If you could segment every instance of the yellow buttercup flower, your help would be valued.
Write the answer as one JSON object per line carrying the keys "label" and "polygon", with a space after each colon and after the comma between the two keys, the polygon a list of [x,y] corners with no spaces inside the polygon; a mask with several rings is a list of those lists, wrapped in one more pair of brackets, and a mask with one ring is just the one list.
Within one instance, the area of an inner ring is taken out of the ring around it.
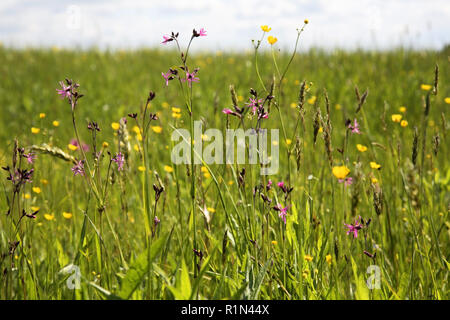
{"label": "yellow buttercup flower", "polygon": [[49,221],[55,220],[53,219],[55,218],[53,213],[51,214],[45,213],[44,216],[45,219]]}
{"label": "yellow buttercup flower", "polygon": [[136,144],[134,144],[133,149],[137,152],[139,152],[139,146]]}
{"label": "yellow buttercup flower", "polygon": [[120,126],[120,124],[116,122],[113,122],[111,125],[112,129],[115,130],[119,130]]}
{"label": "yellow buttercup flower", "polygon": [[165,165],[164,168],[165,171],[169,173],[171,173],[175,170],[170,166]]}
{"label": "yellow buttercup flower", "polygon": [[345,178],[350,172],[350,171],[345,165],[343,166],[336,166],[332,168],[332,172],[335,177],[339,179],[345,179]]}
{"label": "yellow buttercup flower", "polygon": [[378,179],[377,178],[373,178],[372,177],[371,182],[374,184],[378,183]]}
{"label": "yellow buttercup flower", "polygon": [[24,193],[22,197],[25,199],[30,199],[31,197],[32,196],[28,193],[25,194]]}
{"label": "yellow buttercup flower", "polygon": [[320,133],[324,132],[323,131],[323,127],[320,127],[318,131]]}
{"label": "yellow buttercup flower", "polygon": [[307,255],[304,256],[304,259],[309,262],[310,262],[314,259],[313,258],[312,256],[307,254]]}
{"label": "yellow buttercup flower", "polygon": [[262,27],[261,25],[261,28],[263,32],[267,32],[271,31],[271,27],[270,29],[267,25],[263,25]]}
{"label": "yellow buttercup flower", "polygon": [[310,104],[314,104],[316,100],[316,96],[313,96],[306,101]]}
{"label": "yellow buttercup flower", "polygon": [[34,212],[35,212],[40,210],[40,207],[35,206],[31,206],[30,209]]}
{"label": "yellow buttercup flower", "polygon": [[207,179],[211,178],[211,174],[209,172],[205,172],[204,174],[204,178]]}
{"label": "yellow buttercup flower", "polygon": [[431,90],[432,86],[427,84],[421,84],[421,89],[425,91],[427,91]]}
{"label": "yellow buttercup flower", "polygon": [[332,262],[332,257],[329,253],[326,257],[326,261],[330,266]]}
{"label": "yellow buttercup flower", "polygon": [[40,194],[41,193],[41,189],[38,187],[32,187],[32,191],[37,194]]}
{"label": "yellow buttercup flower", "polygon": [[142,137],[141,133],[138,133],[136,136],[137,140],[139,141],[143,141],[143,137]]}
{"label": "yellow buttercup flower", "polygon": [[271,245],[276,245],[279,243],[275,240],[274,239],[271,243],[273,244]]}
{"label": "yellow buttercup flower", "polygon": [[381,165],[375,162],[370,162],[370,167],[373,169],[380,169],[381,167]]}
{"label": "yellow buttercup flower", "polygon": [[179,113],[177,113],[173,112],[172,115],[173,118],[177,119],[181,118],[181,114]]}
{"label": "yellow buttercup flower", "polygon": [[46,114],[44,113],[40,113],[39,116],[40,120],[41,119],[45,118]]}
{"label": "yellow buttercup flower", "polygon": [[402,117],[402,115],[400,114],[392,114],[391,117],[392,121],[395,122],[399,123],[401,121]]}
{"label": "yellow buttercup flower", "polygon": [[292,141],[291,139],[286,139],[286,144],[289,145],[293,142]]}
{"label": "yellow buttercup flower", "polygon": [[447,97],[444,99],[445,103],[450,104],[450,97]]}
{"label": "yellow buttercup flower", "polygon": [[367,151],[367,147],[363,145],[359,144],[356,145],[358,151],[363,152]]}
{"label": "yellow buttercup flower", "polygon": [[270,36],[268,38],[269,45],[270,44],[272,45],[276,43],[278,39],[276,37]]}
{"label": "yellow buttercup flower", "polygon": [[31,131],[33,134],[38,134],[40,132],[40,128],[37,128],[33,127],[32,126]]}
{"label": "yellow buttercup flower", "polygon": [[42,179],[40,180],[41,184],[46,185],[49,183],[47,179]]}
{"label": "yellow buttercup flower", "polygon": [[340,104],[336,104],[335,107],[336,110],[341,110],[342,106]]}
{"label": "yellow buttercup flower", "polygon": [[408,125],[408,121],[406,120],[402,120],[400,124],[402,127],[406,127]]}
{"label": "yellow buttercup flower", "polygon": [[52,123],[54,127],[58,127],[60,125],[59,121],[55,120],[52,122]]}
{"label": "yellow buttercup flower", "polygon": [[161,133],[162,131],[162,127],[160,126],[151,126],[152,130],[156,133]]}
{"label": "yellow buttercup flower", "polygon": [[136,134],[140,134],[141,133],[140,128],[136,125],[134,125],[132,129]]}
{"label": "yellow buttercup flower", "polygon": [[400,108],[399,106],[399,111],[403,113],[407,112],[406,111],[406,107],[402,106]]}
{"label": "yellow buttercup flower", "polygon": [[181,109],[176,107],[172,107],[172,112],[176,113],[180,113],[181,111]]}
{"label": "yellow buttercup flower", "polygon": [[73,215],[71,214],[73,213],[67,212],[63,212],[62,214],[65,219],[71,219]]}
{"label": "yellow buttercup flower", "polygon": [[109,146],[108,141],[107,143],[106,141],[102,143],[102,147],[105,148],[107,148]]}
{"label": "yellow buttercup flower", "polygon": [[145,170],[145,166],[139,166],[138,169],[139,171],[144,172]]}
{"label": "yellow buttercup flower", "polygon": [[68,149],[72,151],[76,151],[78,148],[79,147],[72,144],[68,144]]}
{"label": "yellow buttercup flower", "polygon": [[216,212],[215,208],[211,207],[207,207],[207,210],[211,213],[215,213]]}

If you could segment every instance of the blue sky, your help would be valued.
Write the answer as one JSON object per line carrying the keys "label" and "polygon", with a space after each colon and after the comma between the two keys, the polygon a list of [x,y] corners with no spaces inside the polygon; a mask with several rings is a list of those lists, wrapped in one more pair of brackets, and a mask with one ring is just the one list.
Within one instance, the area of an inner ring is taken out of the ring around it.
{"label": "blue sky", "polygon": [[278,47],[292,46],[296,36],[296,30],[307,17],[310,22],[302,37],[301,48],[319,47],[327,49],[346,48],[385,49],[400,46],[419,48],[441,48],[450,42],[450,0],[425,1],[407,0],[376,1],[372,0],[318,0],[314,1],[298,0],[229,0],[225,1],[211,0],[182,1],[178,0],[155,1],[151,0],[81,0],[75,1],[61,0],[57,1],[43,0],[0,0],[0,40],[4,45],[17,47],[32,46],[85,47],[96,46],[102,48],[135,48],[145,46],[159,46],[163,35],[177,30],[187,40],[193,29],[204,27],[209,35],[194,44],[197,49],[230,50],[252,49],[251,40],[261,36],[260,26],[266,24],[273,28],[270,34],[279,38]]}

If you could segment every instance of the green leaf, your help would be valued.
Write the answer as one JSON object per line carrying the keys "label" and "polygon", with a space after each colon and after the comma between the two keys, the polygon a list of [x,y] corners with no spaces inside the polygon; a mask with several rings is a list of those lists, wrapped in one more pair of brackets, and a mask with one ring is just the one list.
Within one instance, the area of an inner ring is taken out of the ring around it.
{"label": "green leaf", "polygon": [[147,249],[143,250],[132,264],[129,269],[126,275],[121,283],[121,288],[117,295],[123,299],[129,299],[133,293],[137,288],[140,284],[145,276],[148,272],[150,264],[161,250],[165,241],[165,237],[162,237],[153,242],[150,252],[150,261],[148,258],[148,253]]}

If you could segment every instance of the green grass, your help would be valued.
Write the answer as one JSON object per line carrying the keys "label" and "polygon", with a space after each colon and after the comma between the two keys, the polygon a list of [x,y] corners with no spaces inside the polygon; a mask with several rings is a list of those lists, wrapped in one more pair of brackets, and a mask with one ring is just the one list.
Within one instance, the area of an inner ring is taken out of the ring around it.
{"label": "green grass", "polygon": [[[50,50],[38,49],[16,50],[0,47],[0,164],[11,167],[14,138],[27,151],[30,146],[46,143],[78,158],[80,153],[66,148],[74,135],[70,106],[57,95],[58,81],[68,77],[80,84],[79,91],[84,94],[76,108],[77,125],[81,140],[91,145],[90,132],[86,129],[87,121],[97,121],[101,129],[97,136],[97,147],[105,155],[93,180],[100,190],[107,185],[105,201],[97,201],[85,178],[71,174],[72,164],[48,154],[39,153],[34,165],[33,182],[23,188],[11,214],[7,214],[13,191],[5,170],[2,174],[2,193],[0,199],[0,299],[231,299],[448,299],[449,243],[449,179],[447,132],[442,119],[448,106],[443,99],[450,97],[448,51],[334,52],[330,53],[314,50],[296,55],[283,83],[283,96],[275,92],[281,113],[273,106],[262,127],[279,129],[282,141],[281,114],[290,145],[280,141],[280,169],[277,176],[260,177],[258,167],[246,165],[245,188],[238,188],[238,176],[243,166],[210,165],[211,178],[200,165],[195,166],[195,214],[191,215],[191,168],[184,165],[173,166],[170,159],[172,127],[189,129],[190,119],[178,84],[173,80],[167,88],[160,73],[179,64],[179,56],[173,51],[151,50],[115,52]],[[250,87],[262,93],[262,86],[256,75],[253,54],[219,54],[197,53],[189,57],[188,65],[199,68],[200,83],[193,85],[194,120],[203,119],[205,128],[226,129],[227,118],[222,109],[232,107],[229,86],[234,85],[241,108],[248,100]],[[163,127],[161,134],[150,130],[147,147],[136,138],[133,119],[127,118],[131,150],[123,172],[119,173],[115,164],[108,170],[108,150],[113,156],[118,150],[120,136],[110,125],[133,112],[141,114],[150,90],[157,93],[148,110],[160,117],[150,125]],[[326,121],[325,88],[329,96],[334,166],[346,163],[355,182],[347,188],[333,176],[321,132],[313,143],[313,125],[317,106]],[[276,71],[269,52],[260,54],[258,61],[261,77],[268,88]],[[69,290],[66,284],[67,276],[58,271],[70,264],[79,265],[82,278],[80,290]],[[299,113],[297,108],[300,82],[311,83],[305,97],[305,132],[300,125],[294,134]],[[435,64],[440,67],[438,95],[430,94],[430,113],[424,117],[424,102],[428,92],[421,90],[421,84],[433,85]],[[373,220],[355,239],[346,233],[344,223],[352,223],[357,216]],[[252,188],[270,179],[275,183],[267,194],[272,200],[271,206],[265,205],[259,196],[253,197]],[[381,271],[381,289],[369,290],[365,283],[371,274],[366,272],[369,265],[378,265]],[[18,206],[29,211],[32,206],[41,208],[36,219],[25,218],[15,230],[19,215]],[[345,120],[356,118],[360,124],[362,135],[346,134]],[[369,94],[361,112],[356,113],[355,86]],[[279,201],[285,206],[291,204],[285,225],[272,208]],[[420,135],[416,167],[411,161],[415,125]],[[289,181],[294,189],[286,202],[276,182]],[[376,214],[372,198],[382,190],[382,213]],[[391,120],[391,114],[402,114],[409,124],[404,128]],[[296,136],[302,141],[301,159],[297,168],[295,150]],[[165,186],[155,209],[153,184]],[[287,53],[277,58],[281,70],[290,59]],[[204,254],[201,260],[193,254],[194,232],[198,249]],[[438,133],[440,140],[438,154],[434,154],[432,140]],[[161,220],[152,238],[151,233],[154,214]],[[172,118],[172,107],[182,108],[181,119]],[[210,220],[204,219],[203,208],[215,208]],[[229,117],[228,122],[233,129],[241,124],[235,117]],[[13,254],[9,253],[12,240],[21,241]],[[356,144],[368,146],[367,152],[358,152]],[[138,169],[146,163],[149,170],[148,176]],[[381,165],[380,171],[369,167],[372,161]],[[87,155],[93,168],[92,147]],[[40,128],[39,134],[31,134],[31,127]],[[364,254],[364,250],[377,255],[373,259]],[[246,128],[256,121],[245,118]],[[63,212],[73,213],[70,219],[63,218]],[[146,151],[145,160],[135,146]],[[45,219],[44,214],[54,214],[54,220]],[[422,158],[423,138],[426,127],[425,148]],[[289,162],[286,148],[293,150]],[[31,187],[41,187],[41,193],[34,192]],[[401,106],[407,107],[405,114],[398,111]],[[167,172],[164,166],[171,166],[175,171]],[[58,127],[51,125],[54,120],[60,121]],[[23,158],[22,167],[30,168]],[[344,155],[337,151],[345,146]]]}

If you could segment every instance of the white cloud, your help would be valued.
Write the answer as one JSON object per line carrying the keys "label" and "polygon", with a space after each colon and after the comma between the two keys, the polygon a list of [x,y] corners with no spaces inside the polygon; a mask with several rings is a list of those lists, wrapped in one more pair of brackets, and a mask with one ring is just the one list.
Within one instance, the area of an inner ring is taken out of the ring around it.
{"label": "white cloud", "polygon": [[410,1],[404,0],[383,1],[367,0],[316,1],[296,0],[250,0],[246,1],[234,0],[223,1],[211,0],[188,1],[182,0],[159,1],[129,0],[106,1],[80,0],[42,1],[2,0],[0,4],[0,40],[7,45],[20,46],[91,46],[120,48],[159,45],[163,35],[173,31],[178,31],[188,39],[192,29],[203,27],[208,30],[208,37],[196,42],[196,47],[214,49],[242,49],[251,47],[250,39],[260,38],[260,25],[267,24],[272,27],[271,34],[277,36],[281,47],[291,46],[296,34],[296,29],[301,25],[304,18],[308,18],[310,23],[302,37],[302,48],[314,46],[326,48],[340,47],[349,48],[361,47],[382,49],[400,45],[421,48],[439,48],[450,42],[450,2],[446,0],[423,1],[415,0]]}

